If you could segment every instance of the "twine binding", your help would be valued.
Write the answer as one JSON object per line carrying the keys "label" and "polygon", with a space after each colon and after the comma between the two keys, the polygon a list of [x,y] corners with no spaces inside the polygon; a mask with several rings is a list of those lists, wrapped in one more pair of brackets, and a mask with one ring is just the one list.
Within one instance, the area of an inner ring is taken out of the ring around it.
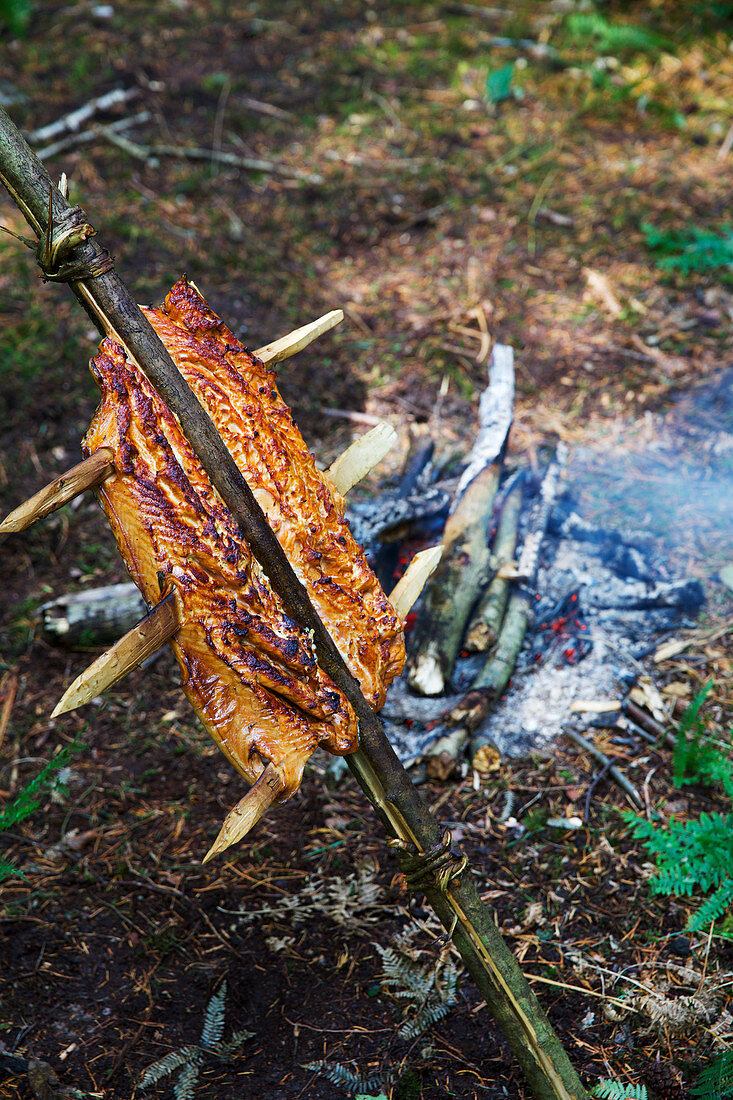
{"label": "twine binding", "polygon": [[78,205],[69,208],[55,219],[53,209],[53,193],[49,189],[49,211],[46,231],[39,241],[36,251],[36,259],[43,273],[44,281],[68,282],[93,279],[111,270],[115,264],[107,249],[100,248],[97,254],[87,259],[68,259],[69,253],[97,232],[87,221],[83,210]]}

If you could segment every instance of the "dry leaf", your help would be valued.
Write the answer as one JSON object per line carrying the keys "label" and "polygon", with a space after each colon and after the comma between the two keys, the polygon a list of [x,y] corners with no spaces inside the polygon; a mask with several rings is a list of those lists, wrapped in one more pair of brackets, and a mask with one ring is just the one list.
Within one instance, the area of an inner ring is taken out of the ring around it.
{"label": "dry leaf", "polygon": [[660,663],[678,655],[686,649],[692,644],[692,639],[670,639],[661,645],[654,653],[654,663]]}
{"label": "dry leaf", "polygon": [[623,307],[615,294],[607,277],[599,271],[589,268],[583,268],[587,283],[587,293],[610,314],[613,318],[617,318],[623,311]]}

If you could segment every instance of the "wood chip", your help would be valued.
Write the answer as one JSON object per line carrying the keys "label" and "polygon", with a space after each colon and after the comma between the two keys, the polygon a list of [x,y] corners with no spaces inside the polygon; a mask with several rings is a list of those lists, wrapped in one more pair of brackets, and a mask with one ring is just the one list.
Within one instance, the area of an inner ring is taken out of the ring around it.
{"label": "wood chip", "polygon": [[609,699],[599,699],[597,700],[576,700],[571,704],[569,709],[573,713],[594,713],[596,714],[620,711],[622,706],[621,701]]}

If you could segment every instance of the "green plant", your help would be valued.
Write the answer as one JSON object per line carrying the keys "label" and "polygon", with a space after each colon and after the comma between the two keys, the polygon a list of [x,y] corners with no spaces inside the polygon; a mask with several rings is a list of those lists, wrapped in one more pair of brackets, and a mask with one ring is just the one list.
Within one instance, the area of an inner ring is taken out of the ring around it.
{"label": "green plant", "polygon": [[451,1006],[455,1004],[458,975],[457,969],[449,958],[442,966],[430,963],[421,966],[401,943],[399,949],[378,947],[383,963],[382,985],[391,989],[394,997],[406,1002],[407,1016],[398,1030],[399,1037],[408,1040],[415,1039],[432,1025],[448,1014]]}
{"label": "green plant", "polygon": [[512,84],[514,69],[513,63],[509,63],[495,71],[489,72],[486,79],[485,90],[486,99],[491,103],[496,105],[512,96]]}
{"label": "green plant", "polygon": [[691,1090],[692,1094],[699,1100],[722,1100],[733,1095],[733,1050],[727,1050],[702,1070]]}
{"label": "green plant", "polygon": [[661,255],[656,262],[658,267],[669,270],[678,270],[684,274],[696,271],[706,271],[724,267],[733,268],[733,227],[727,225],[721,226],[719,231],[701,229],[697,227],[679,231],[658,229],[649,223],[641,223],[647,246]]}
{"label": "green plant", "polygon": [[163,1078],[181,1070],[174,1086],[175,1100],[191,1100],[200,1070],[206,1056],[225,1062],[229,1060],[243,1042],[255,1034],[245,1029],[238,1030],[227,1042],[221,1042],[224,1029],[227,988],[227,981],[222,981],[220,987],[212,996],[205,1010],[201,1036],[198,1043],[184,1046],[170,1053],[147,1068],[140,1079],[140,1087],[145,1091]]}
{"label": "green plant", "polygon": [[[628,810],[623,817],[632,824],[634,837],[643,841],[646,848],[656,858],[657,870],[650,882],[652,893],[691,896],[696,888],[711,895],[688,920],[687,931],[699,931],[723,915],[733,901],[733,814],[703,813],[698,820],[682,822],[673,820],[665,827],[656,826]],[[707,685],[695,697],[680,722],[674,753],[674,780],[679,785],[699,782],[722,785],[729,796],[733,797],[733,767],[730,760],[706,734],[700,711],[711,685]]]}
{"label": "green plant", "polygon": [[700,716],[700,710],[712,686],[712,680],[697,693],[681,720],[677,731],[676,742],[673,753],[674,771],[674,782],[678,786],[700,783],[709,786],[721,785],[728,797],[733,798],[733,761],[723,753],[713,739],[707,735],[704,722]]}
{"label": "green plant", "polygon": [[364,1077],[341,1063],[320,1060],[305,1064],[304,1068],[313,1071],[331,1083],[363,1098],[369,1095],[373,1090],[381,1087],[384,1082],[382,1076],[376,1076]]}
{"label": "green plant", "polygon": [[631,1085],[626,1082],[616,1079],[601,1079],[591,1091],[591,1095],[599,1097],[603,1100],[647,1100],[647,1090],[645,1085]]}
{"label": "green plant", "polygon": [[596,12],[575,12],[568,17],[566,26],[572,37],[582,42],[591,42],[601,53],[628,52],[650,52],[655,51],[664,45],[664,41],[660,36],[633,25],[612,23]]}
{"label": "green plant", "polygon": [[0,0],[0,29],[6,28],[12,34],[22,35],[27,30],[32,13],[33,7],[29,0]]}
{"label": "green plant", "polygon": [[[0,833],[6,831],[27,818],[36,810],[41,801],[42,794],[47,791],[65,794],[66,790],[61,774],[68,763],[73,753],[82,749],[82,744],[77,740],[62,749],[52,760],[48,762],[37,776],[21,790],[15,797],[0,813]],[[13,875],[23,877],[23,872],[7,860],[0,858],[0,882]]]}

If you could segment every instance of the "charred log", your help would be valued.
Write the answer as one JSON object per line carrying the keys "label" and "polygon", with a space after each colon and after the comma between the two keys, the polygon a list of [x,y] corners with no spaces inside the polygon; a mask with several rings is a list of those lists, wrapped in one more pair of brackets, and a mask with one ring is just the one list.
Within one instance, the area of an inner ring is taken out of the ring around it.
{"label": "charred log", "polygon": [[479,412],[481,426],[466,469],[459,482],[457,503],[446,524],[443,537],[444,555],[429,587],[415,627],[414,650],[409,666],[408,680],[413,689],[423,695],[440,695],[449,680],[471,610],[488,578],[489,565],[488,530],[500,477],[501,465],[511,423],[514,388],[513,350],[498,344],[492,354],[489,385],[481,396]]}
{"label": "charred log", "polygon": [[500,518],[492,553],[492,566],[496,572],[484,596],[479,604],[466,637],[465,646],[469,651],[482,652],[490,650],[497,640],[507,604],[511,582],[508,578],[498,575],[501,567],[509,564],[513,559],[516,546],[522,499],[522,485],[519,481],[506,496]]}

